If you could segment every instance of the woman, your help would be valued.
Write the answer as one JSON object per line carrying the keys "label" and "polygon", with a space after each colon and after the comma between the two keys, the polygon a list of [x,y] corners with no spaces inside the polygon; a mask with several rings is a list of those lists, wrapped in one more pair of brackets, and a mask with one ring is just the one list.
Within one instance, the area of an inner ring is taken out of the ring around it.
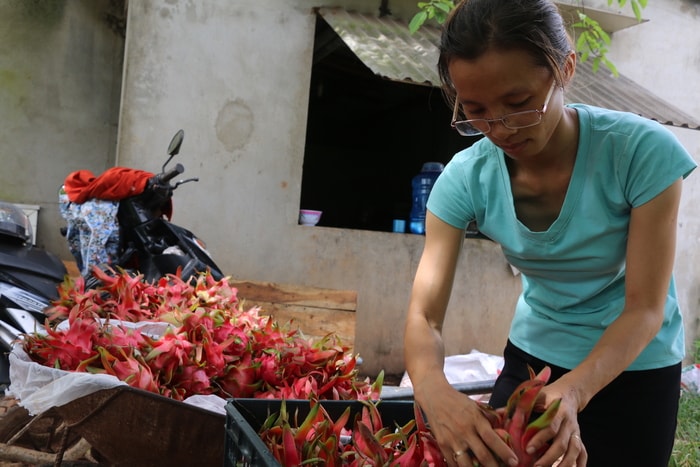
{"label": "woman", "polygon": [[672,277],[678,208],[682,181],[697,165],[669,131],[657,123],[629,114],[579,104],[564,105],[564,89],[574,77],[576,56],[556,6],[548,0],[468,0],[459,4],[446,22],[440,46],[439,70],[446,94],[455,98],[453,126],[461,134],[486,136],[454,157],[436,182],[429,199],[424,251],[415,276],[405,331],[405,359],[416,397],[449,464],[495,466],[500,461],[517,466],[515,455],[497,435],[472,400],[451,388],[443,373],[444,349],[441,332],[466,226],[474,220],[482,232],[501,245],[508,261],[522,272],[523,285],[504,352],[505,365],[492,394],[491,405],[501,408],[517,385],[528,377],[527,365],[538,371],[547,364],[554,372],[538,403],[541,409],[562,398],[555,420],[529,442],[528,451],[552,443],[535,465],[549,466],[560,460],[559,466],[667,466],[674,438],[684,344],[683,326]]}

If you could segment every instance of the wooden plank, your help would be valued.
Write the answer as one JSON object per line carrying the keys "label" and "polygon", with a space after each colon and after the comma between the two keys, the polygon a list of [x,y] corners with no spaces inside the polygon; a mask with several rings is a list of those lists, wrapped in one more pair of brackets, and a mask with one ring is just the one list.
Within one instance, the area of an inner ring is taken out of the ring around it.
{"label": "wooden plank", "polygon": [[238,297],[252,302],[261,301],[269,303],[277,303],[327,309],[342,310],[355,312],[357,304],[357,292],[350,290],[340,290],[312,287],[290,284],[281,284],[270,282],[247,281],[232,279],[231,284],[238,289]]}
{"label": "wooden plank", "polygon": [[354,342],[355,330],[355,313],[357,305],[357,291],[328,289],[291,284],[283,284],[232,279],[231,284],[238,289],[238,297],[242,302],[244,309],[254,306],[261,306],[261,314],[270,315],[281,324],[290,322],[309,338],[317,339],[334,332],[341,340],[343,344],[352,346]]}
{"label": "wooden plank", "polygon": [[[261,315],[269,315],[280,324],[291,323],[292,328],[298,328],[307,338],[319,339],[331,333],[336,334],[345,345],[353,346],[355,331],[355,313],[341,310],[333,310],[265,302],[256,302],[255,304],[261,307]],[[248,309],[253,304],[243,299],[243,308]]]}

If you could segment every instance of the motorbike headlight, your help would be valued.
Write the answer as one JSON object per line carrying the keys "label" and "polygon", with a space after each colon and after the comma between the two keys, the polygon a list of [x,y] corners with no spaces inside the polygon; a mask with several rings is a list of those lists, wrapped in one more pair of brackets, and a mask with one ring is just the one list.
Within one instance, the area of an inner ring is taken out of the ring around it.
{"label": "motorbike headlight", "polygon": [[0,235],[2,235],[18,239],[26,243],[33,243],[31,223],[28,216],[18,207],[13,204],[4,202],[0,202]]}

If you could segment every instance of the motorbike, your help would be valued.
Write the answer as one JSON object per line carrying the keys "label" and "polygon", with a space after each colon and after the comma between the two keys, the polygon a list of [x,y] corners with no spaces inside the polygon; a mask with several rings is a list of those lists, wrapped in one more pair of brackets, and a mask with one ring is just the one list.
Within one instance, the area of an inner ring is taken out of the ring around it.
{"label": "motorbike", "polygon": [[184,172],[184,166],[179,163],[170,169],[165,170],[175,155],[179,154],[184,137],[184,130],[179,130],[172,139],[167,150],[168,157],[157,175],[136,169],[117,167],[106,170],[99,178],[86,171],[74,172],[67,177],[59,197],[61,212],[68,225],[61,231],[68,239],[71,252],[75,258],[82,275],[90,281],[95,281],[90,269],[95,266],[108,270],[120,269],[143,275],[145,281],[152,282],[171,274],[179,273],[183,279],[189,279],[200,273],[208,272],[217,280],[223,279],[224,275],[207,250],[205,244],[190,230],[170,222],[173,192],[182,184],[199,181],[197,177],[171,182]]}
{"label": "motorbike", "polygon": [[34,246],[30,220],[21,208],[11,203],[0,202],[0,381],[0,388],[9,385],[9,363],[8,354],[13,344],[21,334],[40,331],[45,321],[44,311],[58,296],[58,287],[67,274],[66,266],[57,256],[41,248]]}

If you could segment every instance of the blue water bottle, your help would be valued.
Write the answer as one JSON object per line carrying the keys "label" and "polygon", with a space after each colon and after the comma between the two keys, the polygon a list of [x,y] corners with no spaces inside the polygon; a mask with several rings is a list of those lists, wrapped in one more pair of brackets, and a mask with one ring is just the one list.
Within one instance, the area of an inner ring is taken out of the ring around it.
{"label": "blue water bottle", "polygon": [[425,227],[426,205],[429,194],[435,181],[444,168],[444,164],[437,162],[426,162],[423,165],[420,173],[413,177],[412,182],[412,206],[410,214],[409,229],[411,233],[421,235],[425,234]]}

